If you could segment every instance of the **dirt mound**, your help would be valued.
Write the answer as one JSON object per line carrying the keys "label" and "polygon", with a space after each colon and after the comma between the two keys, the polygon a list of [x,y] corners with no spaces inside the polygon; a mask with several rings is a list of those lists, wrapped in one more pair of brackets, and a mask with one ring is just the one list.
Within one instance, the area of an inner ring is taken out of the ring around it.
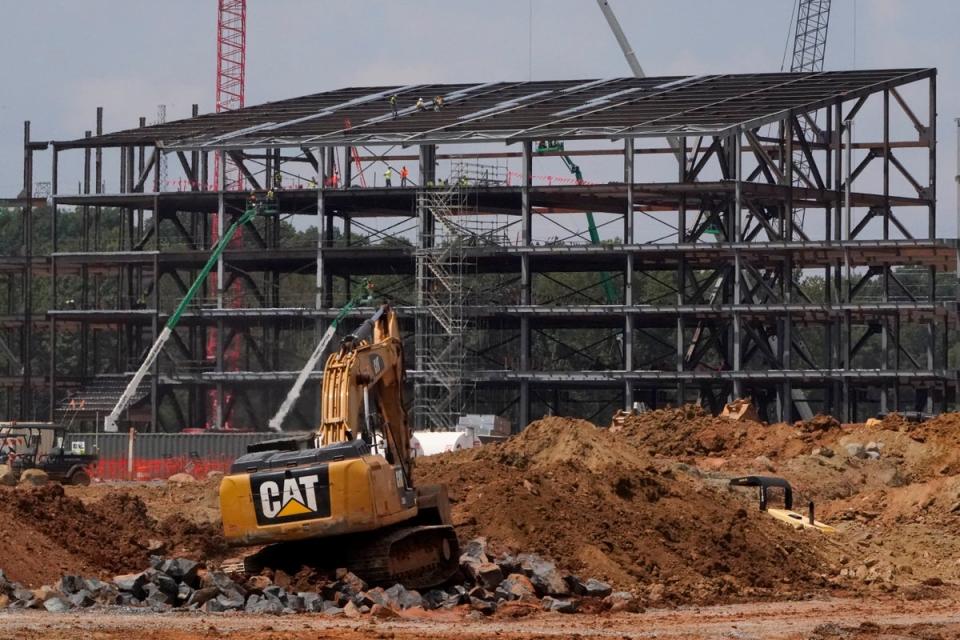
{"label": "dirt mound", "polygon": [[818,414],[809,420],[803,421],[798,421],[794,423],[794,428],[806,432],[812,432],[827,431],[840,428],[841,424],[837,419],[831,416]]}
{"label": "dirt mound", "polygon": [[[567,571],[608,580],[620,588],[636,589],[679,602],[697,602],[806,591],[823,582],[826,552],[817,536],[798,533],[757,512],[750,495],[733,493],[723,482],[706,482],[690,467],[658,461],[623,437],[579,419],[548,418],[532,423],[525,431],[506,443],[418,460],[420,482],[444,482],[454,498],[454,517],[461,540],[484,534],[499,551],[531,551],[554,559]],[[676,410],[676,425],[683,425],[683,410]]]}
{"label": "dirt mound", "polygon": [[625,417],[618,435],[634,446],[644,449],[651,455],[661,457],[705,456],[726,456],[752,458],[762,456],[772,459],[791,457],[809,449],[816,444],[818,429],[800,429],[782,423],[770,425],[750,420],[737,421],[712,415],[697,404],[687,404],[682,407],[661,409]]}
{"label": "dirt mound", "polygon": [[12,579],[31,584],[54,580],[64,573],[75,571],[105,575],[140,570],[147,565],[150,553],[164,553],[204,559],[223,553],[224,545],[218,530],[191,523],[175,516],[159,523],[150,516],[143,500],[122,491],[113,491],[88,504],[66,494],[60,485],[50,485],[30,490],[4,490],[0,506],[0,527],[3,531],[7,549],[32,549],[30,557],[19,561],[4,557],[0,562]]}
{"label": "dirt mound", "polygon": [[177,515],[197,523],[220,528],[219,499],[219,491],[220,477],[202,479],[194,483],[182,484],[155,481],[131,483],[111,483],[93,484],[87,487],[73,486],[65,487],[66,494],[80,498],[85,504],[96,502],[106,495],[118,491],[140,499],[146,504],[150,517],[161,522],[171,516]]}

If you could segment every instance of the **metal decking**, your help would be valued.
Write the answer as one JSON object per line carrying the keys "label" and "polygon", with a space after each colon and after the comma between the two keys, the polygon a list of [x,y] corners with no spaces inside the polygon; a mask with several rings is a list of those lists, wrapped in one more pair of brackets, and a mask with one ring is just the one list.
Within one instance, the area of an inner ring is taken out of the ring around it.
{"label": "metal decking", "polygon": [[[757,126],[777,121],[788,111],[812,111],[832,104],[838,99],[848,100],[933,76],[933,68],[805,73],[738,74],[474,84],[433,84],[342,89],[259,105],[227,113],[209,115],[95,137],[55,143],[59,148],[153,144],[159,141],[169,149],[351,145],[360,144],[423,144],[445,142],[594,138],[678,135],[723,135],[739,125]],[[444,107],[435,112],[430,103],[435,96],[443,96]],[[397,118],[393,117],[389,97],[398,96]],[[422,97],[428,107],[421,112],[414,104]]]}

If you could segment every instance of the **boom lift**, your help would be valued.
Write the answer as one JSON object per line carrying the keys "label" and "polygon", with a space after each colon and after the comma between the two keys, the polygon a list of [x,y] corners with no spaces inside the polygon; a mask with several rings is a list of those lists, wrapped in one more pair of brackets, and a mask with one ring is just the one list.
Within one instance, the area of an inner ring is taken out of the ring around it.
{"label": "boom lift", "polygon": [[[611,275],[607,272],[601,272],[601,284],[607,304],[613,305],[618,303],[618,295]],[[563,141],[540,141],[535,150],[539,154],[551,152],[563,153],[564,149]],[[580,168],[569,155],[564,154],[560,156],[567,169],[573,176],[578,185],[583,182],[583,176]],[[594,245],[600,245],[600,237],[593,213],[588,211],[586,215],[590,243]]]}
{"label": "boom lift", "polygon": [[178,324],[182,315],[194,298],[223,252],[242,225],[252,221],[260,213],[276,213],[275,203],[269,202],[259,204],[252,202],[248,209],[230,225],[215,245],[208,260],[180,303],[168,320],[140,366],[127,385],[114,407],[104,421],[104,430],[108,432],[117,432],[117,421],[133,397],[146,374],[153,365]]}
{"label": "boom lift", "polygon": [[354,333],[343,339],[338,350],[327,358],[322,385],[321,425],[315,434],[306,439],[280,439],[254,446],[251,452],[237,459],[220,485],[221,515],[227,542],[238,545],[277,544],[256,556],[295,556],[301,564],[320,564],[333,556],[337,566],[346,566],[370,583],[401,583],[410,588],[430,587],[448,580],[458,568],[459,550],[444,486],[414,486],[411,431],[403,401],[404,366],[402,344],[395,312],[385,304]]}

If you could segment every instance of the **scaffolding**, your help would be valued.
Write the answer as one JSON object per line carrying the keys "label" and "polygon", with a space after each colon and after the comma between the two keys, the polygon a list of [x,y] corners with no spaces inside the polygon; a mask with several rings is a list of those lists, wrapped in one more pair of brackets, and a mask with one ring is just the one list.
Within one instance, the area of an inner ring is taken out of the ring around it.
{"label": "scaffolding", "polygon": [[472,235],[462,221],[467,205],[466,183],[458,177],[453,184],[419,190],[417,204],[420,220],[416,258],[416,292],[418,309],[416,339],[415,422],[419,430],[443,430],[452,428],[463,413],[466,394],[465,362],[466,358],[465,337],[468,328],[464,310],[467,293],[466,277],[467,261],[464,248],[471,243]]}

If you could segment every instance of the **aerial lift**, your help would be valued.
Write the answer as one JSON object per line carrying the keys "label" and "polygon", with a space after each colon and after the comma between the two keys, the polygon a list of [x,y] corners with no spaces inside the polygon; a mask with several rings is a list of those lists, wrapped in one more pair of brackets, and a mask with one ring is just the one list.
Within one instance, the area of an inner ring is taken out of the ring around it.
{"label": "aerial lift", "polygon": [[172,335],[182,316],[193,300],[211,271],[234,236],[241,227],[250,222],[259,214],[276,213],[275,204],[268,200],[258,202],[251,200],[250,206],[228,228],[213,247],[210,256],[184,297],[171,315],[138,369],[134,374],[113,408],[104,421],[104,430],[108,432],[117,432],[117,422],[136,392],[143,379],[155,362]]}

